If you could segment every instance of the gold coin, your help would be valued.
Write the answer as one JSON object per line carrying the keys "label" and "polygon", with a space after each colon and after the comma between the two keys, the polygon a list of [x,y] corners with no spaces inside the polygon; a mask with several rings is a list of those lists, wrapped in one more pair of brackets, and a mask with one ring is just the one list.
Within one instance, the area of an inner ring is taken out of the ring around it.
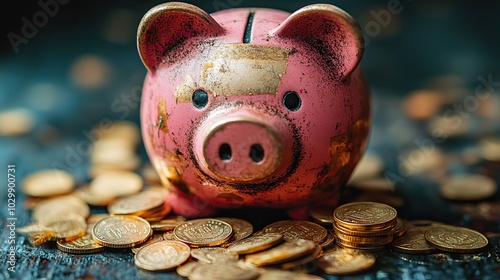
{"label": "gold coin", "polygon": [[242,219],[237,218],[225,217],[218,217],[214,219],[217,219],[223,221],[231,225],[231,226],[233,230],[233,236],[230,240],[229,242],[233,242],[239,240],[240,240],[249,236],[253,233],[253,226],[249,222]]}
{"label": "gold coin", "polygon": [[124,196],[136,193],[140,191],[143,185],[142,178],[137,174],[132,172],[124,171],[115,171],[113,172],[104,173],[94,178],[90,183],[90,191],[97,196],[102,197],[104,201],[105,198],[109,199],[114,198],[120,196]]}
{"label": "gold coin", "polygon": [[316,247],[316,243],[310,240],[300,239],[293,239],[285,242],[268,250],[253,254],[247,255],[245,257],[245,262],[249,263],[256,266],[262,266],[279,263],[298,258],[305,255],[312,253]]}
{"label": "gold coin", "polygon": [[482,234],[474,230],[461,227],[451,226],[441,226],[430,229],[425,232],[425,240],[440,250],[448,252],[461,253],[472,253],[482,251],[488,244],[488,239]]}
{"label": "gold coin", "polygon": [[87,225],[85,219],[78,215],[74,214],[70,214],[63,219],[49,223],[48,222],[47,227],[51,229],[54,233],[54,237],[59,239],[63,239],[63,241],[70,241],[78,238],[86,234],[87,229]]}
{"label": "gold coin", "polygon": [[87,184],[79,187],[74,191],[73,195],[74,195],[82,200],[88,204],[94,206],[106,206],[113,202],[115,198],[113,196],[112,198],[108,197],[102,197],[95,194],[91,192],[90,186]]}
{"label": "gold coin", "polygon": [[149,222],[156,222],[160,221],[166,217],[171,211],[172,209],[169,203],[168,202],[164,202],[161,206],[153,209],[148,210],[144,212],[136,214],[137,215],[145,219]]}
{"label": "gold coin", "polygon": [[478,174],[465,174],[463,175],[457,175],[448,178],[441,183],[439,189],[442,196],[447,199],[458,201],[471,201],[482,200],[490,197],[496,193],[497,189],[497,184],[493,179],[487,176]]}
{"label": "gold coin", "polygon": [[290,279],[297,280],[319,280],[323,279],[324,280],[324,278],[314,275],[293,271],[289,271],[280,269],[269,268],[265,268],[260,270],[261,276],[260,274],[259,280],[292,280]]}
{"label": "gold coin", "polygon": [[395,239],[391,244],[393,248],[397,251],[404,253],[411,254],[429,254],[434,253],[438,251],[435,247],[432,246],[427,243],[423,231],[417,230],[409,230],[402,236]]}
{"label": "gold coin", "polygon": [[264,234],[254,235],[249,237],[235,242],[231,244],[228,248],[229,251],[235,252],[239,254],[247,254],[254,253],[265,250],[279,243],[283,240],[283,235],[280,233],[262,233]]}
{"label": "gold coin", "polygon": [[399,218],[397,218],[397,222],[396,226],[395,226],[393,231],[393,235],[395,238],[404,235],[406,231],[405,226],[405,224],[403,220]]}
{"label": "gold coin", "polygon": [[34,114],[29,110],[22,108],[12,109],[0,112],[0,136],[17,136],[24,135],[30,132],[33,128],[36,122]]}
{"label": "gold coin", "polygon": [[237,261],[240,256],[236,253],[223,248],[213,247],[206,247],[204,248],[197,248],[191,250],[191,256],[196,259],[202,262],[207,263],[226,262]]}
{"label": "gold coin", "polygon": [[139,250],[148,245],[154,243],[162,241],[164,241],[163,234],[153,234],[147,241],[139,245],[135,246],[131,248],[132,253],[136,254]]}
{"label": "gold coin", "polygon": [[217,246],[229,240],[232,235],[232,228],[228,223],[214,219],[197,219],[184,222],[176,227],[173,232],[175,238],[191,246]]}
{"label": "gold coin", "polygon": [[186,220],[183,216],[178,216],[174,218],[165,219],[155,222],[151,222],[151,228],[155,231],[171,231],[177,226],[183,222],[187,221]]}
{"label": "gold coin", "polygon": [[319,244],[322,248],[326,248],[334,244],[335,238],[335,232],[332,230],[328,230],[328,234],[326,238],[323,242]]}
{"label": "gold coin", "polygon": [[27,234],[28,238],[28,241],[34,246],[38,246],[49,241],[51,241],[55,240],[54,233],[50,231],[45,231],[47,232],[39,232],[29,233]]}
{"label": "gold coin", "polygon": [[208,279],[227,280],[232,280],[236,279],[241,280],[252,280],[257,279],[260,275],[256,268],[237,262],[232,262],[228,263],[219,263],[211,264],[199,265],[194,268],[189,275],[189,280],[204,280]]}
{"label": "gold coin", "polygon": [[151,191],[143,191],[143,192],[122,197],[118,199],[109,205],[107,209],[110,214],[119,215],[136,215],[140,214],[145,211],[159,207],[164,204],[164,197],[161,192]]}
{"label": "gold coin", "polygon": [[37,204],[33,210],[32,216],[34,220],[40,223],[45,225],[49,223],[64,219],[68,215],[75,214],[84,218],[88,217],[90,213],[90,210],[88,205],[80,199],[74,196],[70,195],[65,195],[52,198],[46,200]]}
{"label": "gold coin", "polygon": [[383,228],[396,223],[397,215],[397,211],[392,207],[388,205],[374,202],[355,202],[342,205],[336,208],[334,212],[334,218],[337,224],[350,229],[359,229],[363,230]]}
{"label": "gold coin", "polygon": [[183,243],[176,241],[162,241],[150,244],[144,247],[137,252],[134,258],[134,262],[139,268],[151,271],[159,271],[172,269],[186,261],[190,255],[190,247]]}
{"label": "gold coin", "polygon": [[140,217],[122,215],[124,216],[112,216],[103,219],[95,224],[92,232],[94,240],[99,244],[107,247],[118,248],[126,248],[135,246],[146,242],[151,235],[152,231],[148,222]]}
{"label": "gold coin", "polygon": [[283,233],[284,239],[288,241],[296,239],[302,239],[311,240],[320,243],[324,241],[328,233],[326,229],[319,225],[312,222],[307,221],[293,220],[288,220],[284,221],[279,221],[265,227],[263,230],[264,233]]}
{"label": "gold coin", "polygon": [[163,235],[163,239],[166,240],[175,240],[175,238],[173,232],[174,231],[166,231],[168,232],[164,232]]}
{"label": "gold coin", "polygon": [[71,174],[65,171],[53,169],[49,170],[41,170],[30,174],[23,180],[22,187],[23,192],[30,196],[41,197],[46,197],[66,194],[71,192],[74,188],[75,182]]}
{"label": "gold coin", "polygon": [[365,251],[379,251],[384,250],[386,245],[379,245],[365,244],[350,242],[345,241],[339,238],[336,239],[336,244],[340,247],[346,249],[353,249]]}
{"label": "gold coin", "polygon": [[139,126],[135,123],[131,121],[123,120],[114,120],[111,125],[109,129],[102,131],[103,135],[102,139],[109,139],[116,138],[128,140],[132,145],[136,145],[140,143],[141,139],[141,135]]}
{"label": "gold coin", "polygon": [[321,246],[317,245],[316,245],[315,249],[309,254],[304,256],[297,259],[295,259],[274,265],[276,267],[278,267],[282,269],[295,269],[300,267],[317,259],[320,254],[321,254],[322,250]]}
{"label": "gold coin", "polygon": [[334,223],[333,216],[333,209],[326,207],[313,207],[309,208],[308,213],[315,222],[321,224],[328,226],[330,226]]}
{"label": "gold coin", "polygon": [[353,274],[365,271],[370,268],[375,264],[376,259],[374,255],[364,252],[360,252],[355,250],[343,249],[339,249],[335,251],[330,251],[329,253],[325,254],[318,259],[318,265],[325,273],[335,275],[346,275]]}
{"label": "gold coin", "polygon": [[395,225],[390,225],[387,227],[378,229],[366,230],[358,230],[346,228],[336,223],[334,223],[333,228],[336,233],[338,232],[349,235],[356,236],[371,237],[382,236],[386,236],[392,234],[394,230]]}
{"label": "gold coin", "polygon": [[340,239],[346,243],[366,244],[369,245],[380,246],[388,244],[393,241],[393,236],[391,235],[386,236],[366,237],[353,236],[337,232],[336,235],[337,238]]}
{"label": "gold coin", "polygon": [[67,253],[78,254],[90,254],[100,252],[106,248],[104,246],[100,245],[93,240],[91,232],[87,232],[84,236],[69,242],[65,242],[61,240],[57,240],[57,248],[62,251]]}
{"label": "gold coin", "polygon": [[479,148],[482,159],[492,162],[500,162],[500,138],[493,138],[489,137],[491,138],[485,138],[480,140],[479,143]]}

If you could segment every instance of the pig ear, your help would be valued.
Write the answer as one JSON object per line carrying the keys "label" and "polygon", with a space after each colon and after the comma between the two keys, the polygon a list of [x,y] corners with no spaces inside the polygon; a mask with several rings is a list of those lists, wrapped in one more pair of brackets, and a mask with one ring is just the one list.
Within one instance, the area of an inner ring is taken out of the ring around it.
{"label": "pig ear", "polygon": [[353,18],[346,12],[335,6],[327,4],[315,4],[304,7],[298,10],[290,16],[271,33],[283,38],[287,38],[300,41],[310,46],[313,50],[320,54],[331,63],[337,73],[343,77],[347,76],[355,70],[362,57],[364,49],[364,45],[362,32],[359,26]]}
{"label": "pig ear", "polygon": [[[137,38],[137,43],[140,56],[144,64],[149,71],[155,72],[161,62],[170,60],[165,58],[169,56],[176,58],[189,51],[190,44],[185,43],[191,40],[198,38],[200,42],[204,39],[215,37],[224,33],[224,29],[206,12],[195,6],[188,4],[176,2],[172,2],[159,5],[153,8],[146,13],[139,24]],[[174,50],[178,55],[173,54]]]}

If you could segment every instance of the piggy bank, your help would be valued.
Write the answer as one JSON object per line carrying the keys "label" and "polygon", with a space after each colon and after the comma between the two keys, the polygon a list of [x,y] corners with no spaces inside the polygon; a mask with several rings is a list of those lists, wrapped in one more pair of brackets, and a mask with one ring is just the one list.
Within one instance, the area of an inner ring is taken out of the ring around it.
{"label": "piggy bank", "polygon": [[315,204],[333,205],[339,201],[339,188],[346,183],[366,146],[370,123],[370,100],[368,86],[358,65],[363,54],[364,44],[361,30],[350,15],[333,5],[317,4],[304,7],[291,14],[284,11],[260,8],[241,8],[224,10],[210,14],[191,4],[172,2],[156,6],[145,14],[138,28],[137,43],[140,56],[148,72],[144,81],[141,106],[141,127],[146,150],[163,183],[170,191],[166,198],[176,213],[191,217],[211,215],[218,208],[243,207],[274,207],[291,211]]}

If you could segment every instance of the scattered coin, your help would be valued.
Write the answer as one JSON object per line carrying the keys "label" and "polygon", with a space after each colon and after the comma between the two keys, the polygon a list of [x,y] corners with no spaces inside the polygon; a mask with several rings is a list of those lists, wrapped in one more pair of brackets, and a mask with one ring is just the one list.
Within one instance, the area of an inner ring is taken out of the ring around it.
{"label": "scattered coin", "polygon": [[214,219],[217,219],[223,221],[231,225],[231,226],[233,230],[233,236],[229,241],[229,242],[233,242],[239,240],[240,240],[249,236],[253,233],[253,228],[252,224],[247,221],[238,218],[224,217],[218,217]]}
{"label": "scattered coin", "polygon": [[260,270],[260,274],[259,280],[319,280],[324,279],[324,278],[314,275],[307,274],[294,271],[289,271],[278,269],[269,268],[265,268],[265,269]]}
{"label": "scattered coin", "polygon": [[67,253],[76,254],[91,254],[103,251],[105,248],[104,246],[100,245],[93,240],[91,231],[92,227],[90,227],[90,231],[88,227],[85,235],[79,238],[69,242],[65,242],[61,240],[57,240],[57,248],[62,251]]}
{"label": "scattered coin", "polygon": [[232,262],[228,263],[220,263],[201,265],[196,266],[189,275],[189,280],[204,280],[209,279],[228,280],[232,280],[236,279],[241,280],[250,280],[257,279],[260,275],[258,271],[253,267],[237,262]]}
{"label": "scattered coin", "polygon": [[196,259],[202,262],[209,263],[223,262],[224,263],[234,261],[238,261],[239,255],[233,251],[230,251],[224,248],[214,247],[206,247],[204,248],[197,248],[191,250],[191,256]]}
{"label": "scattered coin", "polygon": [[151,228],[155,231],[171,231],[177,226],[183,222],[187,221],[184,217],[180,216],[176,216],[175,218],[164,219],[156,222],[152,222],[151,224]]}
{"label": "scattered coin", "polygon": [[429,254],[436,253],[438,250],[434,247],[428,244],[425,239],[424,232],[420,230],[412,230],[407,232],[403,236],[396,238],[391,244],[395,250],[403,253],[412,254]]}
{"label": "scattered coin", "polygon": [[71,192],[74,188],[75,182],[71,174],[65,171],[61,170],[52,169],[50,170],[42,170],[32,173],[26,177],[23,182],[22,187],[23,192],[30,196],[41,197],[46,197],[58,195],[67,194]]}
{"label": "scattered coin", "polygon": [[200,265],[204,265],[204,264],[197,261],[189,261],[177,267],[176,272],[181,276],[185,277],[189,277],[189,276],[195,268],[195,267]]}
{"label": "scattered coin", "polygon": [[59,196],[42,201],[35,206],[33,210],[32,216],[34,220],[44,225],[56,221],[63,219],[68,215],[73,214],[86,218],[89,216],[90,212],[89,206],[84,202],[80,199],[74,196],[70,195],[66,195],[62,196]]}
{"label": "scattered coin", "polygon": [[457,253],[474,253],[483,250],[488,244],[488,239],[482,234],[474,230],[461,227],[451,226],[441,226],[430,229],[425,232],[425,240],[438,249],[443,251]]}
{"label": "scattered coin", "polygon": [[139,245],[135,246],[131,248],[132,253],[136,254],[139,250],[148,245],[154,243],[158,242],[163,241],[165,240],[163,236],[163,234],[153,234],[147,241]]}
{"label": "scattered coin", "polygon": [[198,219],[184,222],[176,227],[173,232],[174,236],[176,239],[192,246],[217,246],[229,240],[232,235],[232,228],[228,223],[214,219]]}
{"label": "scattered coin", "polygon": [[124,216],[112,216],[103,219],[95,224],[92,232],[94,240],[99,244],[107,247],[118,248],[126,248],[135,246],[143,243],[147,241],[151,235],[152,231],[148,222],[140,217],[122,215]]}
{"label": "scattered coin", "polygon": [[50,228],[53,233],[54,231],[54,237],[62,240],[68,242],[76,239],[86,234],[87,229],[87,225],[85,219],[78,215],[74,214],[70,214],[63,219],[51,222],[46,224],[47,228]]}
{"label": "scattered coin", "polygon": [[317,245],[316,245],[314,250],[311,253],[293,260],[280,263],[274,265],[274,267],[281,268],[281,269],[290,270],[288,269],[294,270],[314,261],[318,258],[322,251],[322,250],[321,246]]}
{"label": "scattered coin", "polygon": [[487,161],[494,162],[500,162],[500,138],[496,138],[490,137],[488,138],[480,139],[479,144],[481,158]]}
{"label": "scattered coin", "polygon": [[35,116],[30,110],[22,108],[17,109],[12,109],[4,111],[0,113],[0,136],[19,136],[24,135],[30,132],[33,128],[35,124]]}
{"label": "scattered coin", "polygon": [[115,199],[114,197],[110,198],[111,197],[105,197],[99,196],[91,192],[90,185],[86,184],[79,187],[75,190],[73,194],[88,204],[92,206],[106,206],[113,202]]}
{"label": "scattered coin", "polygon": [[446,179],[440,186],[440,192],[443,197],[447,199],[461,201],[483,200],[492,196],[497,192],[497,184],[493,179],[487,176],[478,174],[465,174],[463,175],[457,175]]}
{"label": "scattered coin", "polygon": [[300,239],[292,239],[265,251],[245,256],[245,262],[249,263],[256,266],[262,266],[274,264],[294,259],[312,253],[316,246],[315,242],[310,240]]}
{"label": "scattered coin", "polygon": [[109,64],[101,58],[96,56],[91,55],[87,55],[79,58],[75,61],[71,68],[71,77],[74,84],[84,89],[93,90],[101,88],[109,82],[111,73]]}
{"label": "scattered coin", "polygon": [[116,172],[111,172],[100,175],[93,179],[90,184],[90,188],[92,193],[98,196],[109,198],[128,195],[136,193],[140,191],[143,185],[142,178],[137,174],[132,172],[122,171],[114,171]]}
{"label": "scattered coin", "polygon": [[183,243],[176,241],[162,241],[150,244],[149,244],[138,251],[134,258],[135,263],[139,268],[151,271],[169,270],[175,268],[185,262],[190,257],[190,247]]}
{"label": "scattered coin", "polygon": [[265,250],[279,243],[283,240],[283,235],[280,233],[262,233],[262,234],[250,236],[250,237],[240,240],[233,243],[227,248],[230,251],[235,252],[239,254],[247,254],[254,253]]}
{"label": "scattered coin", "polygon": [[314,222],[327,226],[331,227],[334,221],[333,218],[333,209],[326,207],[310,207],[308,211],[309,214],[314,221]]}
{"label": "scattered coin", "polygon": [[360,252],[355,250],[343,249],[338,250],[329,252],[330,253],[325,254],[318,259],[318,266],[326,273],[334,275],[345,275],[357,273],[365,271],[370,268],[374,265],[376,260],[373,255],[365,252]]}
{"label": "scattered coin", "polygon": [[141,216],[141,214],[149,210],[154,209],[163,205],[164,203],[164,197],[162,193],[154,191],[144,191],[139,193],[126,196],[118,199],[108,206],[108,213],[116,215],[134,215]]}
{"label": "scattered coin", "polygon": [[311,240],[319,243],[323,242],[326,238],[328,233],[326,229],[319,225],[312,222],[307,221],[293,220],[289,220],[285,221],[279,221],[265,227],[263,230],[264,233],[282,233],[285,240],[290,241],[296,239],[302,239]]}

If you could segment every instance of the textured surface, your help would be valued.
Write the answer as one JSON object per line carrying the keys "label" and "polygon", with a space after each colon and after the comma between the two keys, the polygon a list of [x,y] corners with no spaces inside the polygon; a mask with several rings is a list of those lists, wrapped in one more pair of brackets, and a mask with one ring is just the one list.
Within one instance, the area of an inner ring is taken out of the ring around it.
{"label": "textured surface", "polygon": [[[91,129],[105,119],[125,119],[137,122],[140,90],[146,72],[138,56],[134,40],[138,22],[145,12],[159,1],[140,4],[129,1],[107,1],[107,6],[99,2],[74,0],[64,5],[25,43],[20,43],[16,54],[6,36],[10,31],[21,35],[23,24],[22,17],[32,18],[33,13],[41,10],[40,6],[20,4],[17,10],[2,9],[2,42],[0,57],[0,111],[20,107],[28,108],[36,114],[34,131],[24,137],[0,137],[0,144],[0,279],[158,279],[184,279],[172,273],[147,273],[134,266],[132,253],[127,250],[113,250],[94,255],[72,255],[57,251],[55,245],[32,247],[22,235],[16,235],[16,275],[7,271],[8,248],[6,172],[8,163],[16,163],[18,179],[35,170],[51,167],[61,167],[73,173],[79,184],[87,180],[88,159],[85,146],[93,136]],[[402,101],[409,91],[423,87],[434,77],[446,75],[459,76],[461,92],[472,93],[483,79],[500,81],[500,72],[498,67],[500,43],[495,37],[500,26],[500,18],[496,14],[499,3],[463,1],[461,5],[448,1],[400,1],[399,12],[391,14],[384,28],[376,19],[391,1],[322,1],[339,5],[359,21],[367,39],[365,54],[361,64],[372,87],[374,124],[368,149],[384,158],[389,173],[396,182],[395,191],[404,201],[404,205],[397,209],[400,216],[409,219],[430,219],[472,228],[488,234],[490,243],[488,250],[477,255],[439,254],[424,256],[413,256],[387,251],[379,254],[374,268],[362,274],[341,279],[500,279],[500,194],[480,203],[453,203],[440,197],[437,183],[424,176],[402,176],[398,169],[403,161],[400,156],[419,147],[415,140],[422,142],[430,136],[423,123],[413,122],[404,116]],[[437,146],[449,154],[461,154],[478,143],[477,138],[486,134],[500,134],[498,119],[488,122],[472,116],[462,120],[472,123],[465,135],[450,138]],[[108,77],[101,87],[81,87],[82,81],[75,82],[73,63],[84,55],[96,56],[107,65],[109,72],[83,84],[97,85],[100,77]],[[188,1],[209,11],[234,6],[266,6],[291,11],[317,1],[257,1]],[[220,214],[241,217],[253,222],[256,230],[273,221],[287,218],[284,213],[242,209]],[[492,175],[499,182],[498,164],[494,169],[481,162],[466,167],[453,160],[446,171],[449,175],[463,173],[471,170]],[[24,197],[17,186],[16,225],[21,226],[30,223],[30,212],[23,209]],[[101,213],[105,209],[93,208],[92,213]],[[463,95],[459,95],[457,103],[464,104]],[[345,201],[356,194],[346,192]],[[500,92],[498,84],[492,90]]]}

